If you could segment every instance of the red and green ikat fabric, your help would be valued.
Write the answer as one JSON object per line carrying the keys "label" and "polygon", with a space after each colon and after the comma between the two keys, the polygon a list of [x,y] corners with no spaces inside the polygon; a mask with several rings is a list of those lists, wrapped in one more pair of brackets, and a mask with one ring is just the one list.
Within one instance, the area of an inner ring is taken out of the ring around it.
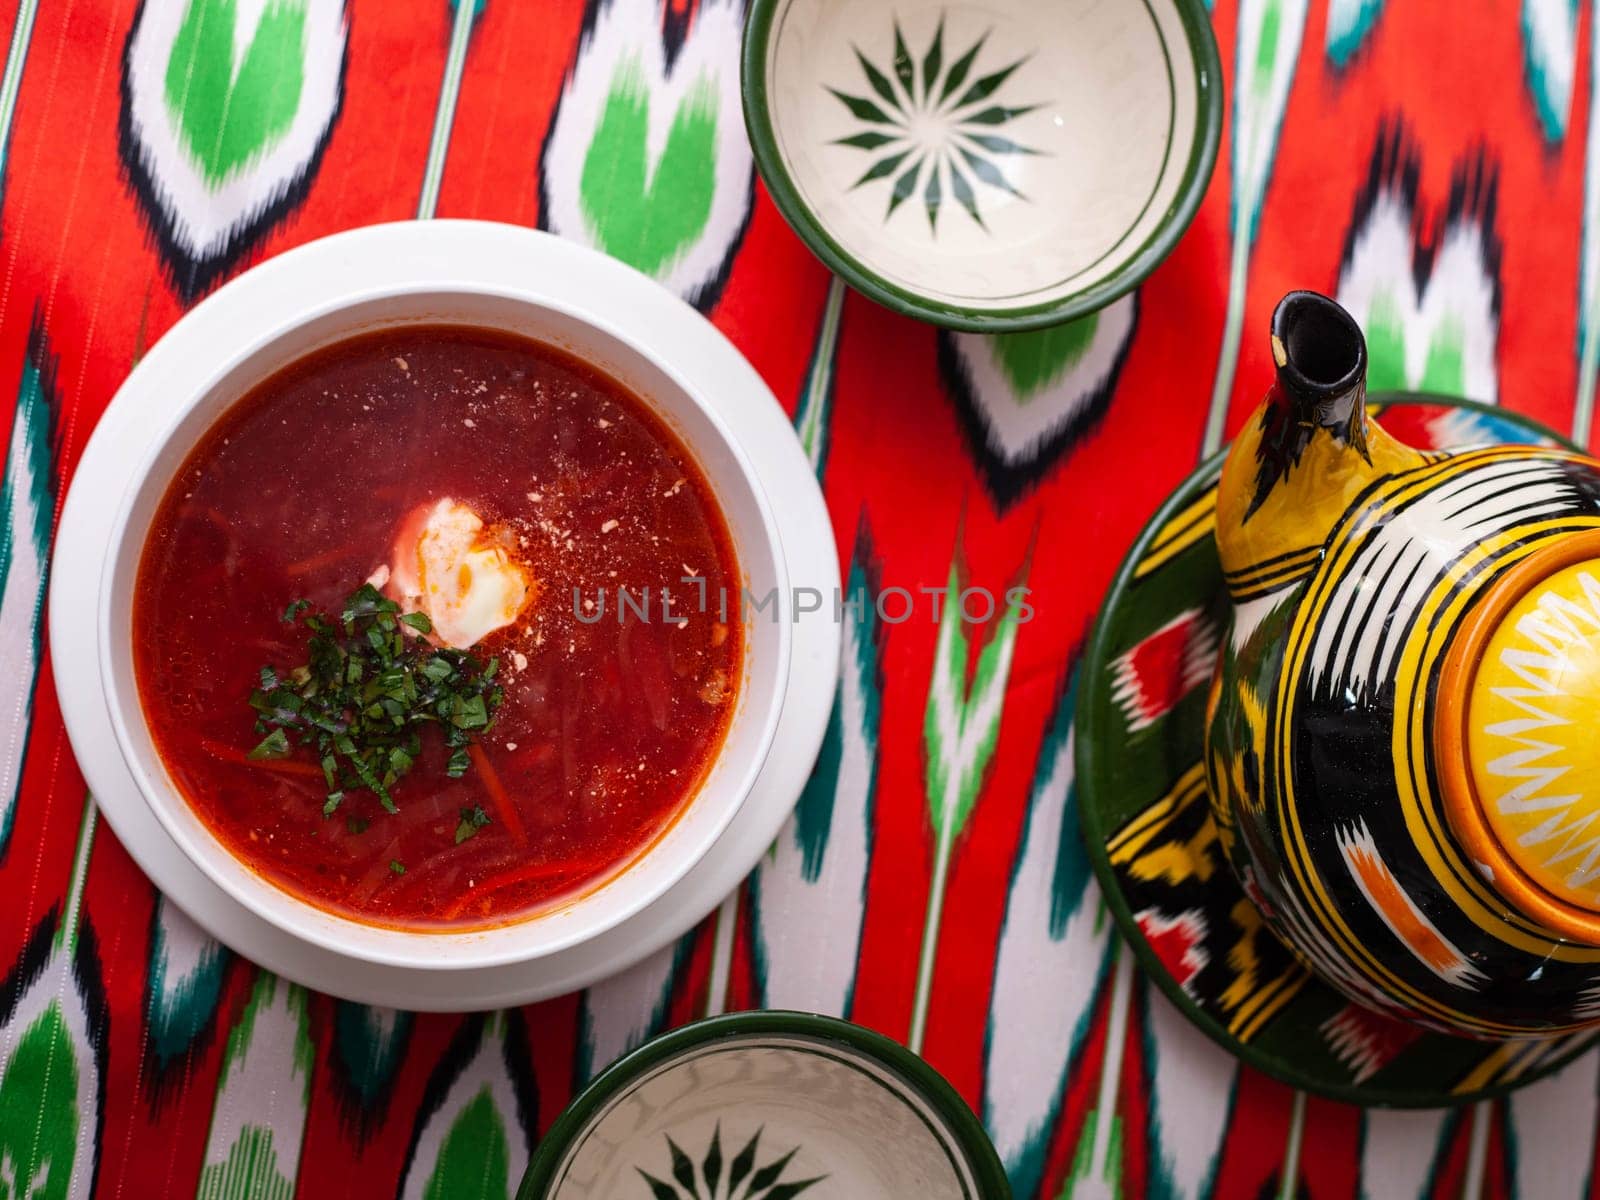
{"label": "red and green ikat fabric", "polygon": [[[1221,160],[1193,229],[1137,293],[1076,324],[1027,336],[949,335],[848,294],[789,232],[754,175],[738,102],[739,0],[475,0],[239,0],[20,0],[9,22],[0,115],[0,394],[11,399],[0,521],[0,1198],[508,1197],[540,1135],[586,1078],[652,1033],[711,1011],[766,1005],[837,1013],[910,1042],[968,1098],[992,1132],[1020,1197],[1578,1197],[1595,1193],[1600,1052],[1508,1099],[1455,1112],[1383,1113],[1314,1100],[1234,1065],[1131,970],[1076,842],[1071,727],[1075,657],[1119,558],[1144,519],[1266,386],[1265,321],[1278,294],[1301,285],[1339,294],[1368,324],[1374,386],[1423,388],[1500,402],[1589,440],[1600,336],[1600,156],[1593,5],[1582,0],[1214,0],[1228,96]],[[87,436],[130,365],[196,300],[254,261],[343,228],[417,216],[485,218],[545,228],[623,258],[697,305],[747,354],[793,417],[826,491],[844,570],[865,587],[1030,586],[1036,617],[1025,624],[850,623],[833,728],[795,819],[744,888],[682,942],[585,993],[488,1016],[416,1015],[340,1002],[276,979],[212,941],[155,892],[97,816],[64,736],[41,622],[53,525]],[[1137,699],[1158,717],[1176,676],[1155,643]]]}

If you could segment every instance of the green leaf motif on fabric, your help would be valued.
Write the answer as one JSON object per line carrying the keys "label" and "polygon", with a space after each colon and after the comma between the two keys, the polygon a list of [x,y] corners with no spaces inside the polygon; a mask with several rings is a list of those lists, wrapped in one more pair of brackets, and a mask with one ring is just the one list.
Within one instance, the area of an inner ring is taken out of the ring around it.
{"label": "green leaf motif on fabric", "polygon": [[802,849],[802,879],[813,885],[820,879],[833,819],[837,782],[840,776],[845,745],[845,736],[841,697],[836,694],[820,751],[812,774],[808,779],[795,809],[796,839]]}
{"label": "green leaf motif on fabric", "polygon": [[334,1010],[334,1049],[336,1061],[344,1069],[346,1082],[363,1106],[380,1106],[386,1100],[388,1087],[398,1069],[409,1041],[413,1018],[410,1012],[378,1009],[341,1000]]}
{"label": "green leaf motif on fabric", "polygon": [[957,559],[952,562],[942,611],[924,724],[927,793],[932,825],[942,842],[957,837],[974,806],[997,741],[1011,661],[1021,615],[1021,605],[1007,604],[992,637],[981,652],[968,689],[969,640],[959,601],[961,582]]}
{"label": "green leaf motif on fabric", "polygon": [[1439,394],[1461,396],[1466,394],[1464,333],[1458,321],[1445,321],[1436,329],[1426,357],[1417,390]]}
{"label": "green leaf motif on fabric", "polygon": [[202,1170],[195,1200],[291,1200],[295,1186],[280,1167],[271,1129],[246,1124],[232,1144],[224,1161],[210,1163]]}
{"label": "green leaf motif on fabric", "polygon": [[1369,360],[1367,383],[1370,392],[1406,390],[1405,349],[1405,336],[1403,318],[1393,298],[1381,294],[1373,297],[1365,328]]}
{"label": "green leaf motif on fabric", "polygon": [[229,1071],[242,1070],[253,1041],[256,1022],[263,1012],[273,1007],[279,986],[285,987],[285,1005],[292,1016],[295,1026],[293,1056],[294,1073],[302,1077],[303,1097],[308,1103],[315,1050],[309,1036],[307,1011],[308,1003],[307,992],[298,985],[285,983],[263,969],[258,975],[250,998],[230,1034],[224,1051],[223,1068],[225,1076]]}
{"label": "green leaf motif on fabric", "polygon": [[25,361],[18,389],[12,436],[12,449],[4,482],[0,489],[0,509],[9,514],[25,512],[30,518],[25,527],[16,531],[24,536],[20,548],[15,537],[0,538],[0,586],[7,580],[16,552],[41,556],[48,554],[51,519],[53,512],[51,462],[52,414],[41,371],[32,359]]}
{"label": "green leaf motif on fabric", "polygon": [[844,301],[844,283],[835,276],[831,282],[794,417],[795,428],[807,457],[819,479],[823,476],[827,454],[829,417],[833,391],[833,379]]}
{"label": "green leaf motif on fabric", "polygon": [[1407,366],[1407,342],[1406,323],[1399,305],[1393,297],[1381,294],[1373,298],[1366,324],[1369,357],[1368,388],[1370,392],[1415,390],[1446,395],[1466,396],[1465,331],[1460,320],[1443,318],[1433,329],[1420,375],[1415,379],[1409,378]]}
{"label": "green leaf motif on fabric", "polygon": [[1280,0],[1268,0],[1262,18],[1257,46],[1257,54],[1252,88],[1259,96],[1263,96],[1270,90],[1279,49],[1278,43],[1282,14]]}
{"label": "green leaf motif on fabric", "polygon": [[[181,974],[175,972],[171,961],[175,950],[168,943],[175,930],[167,921],[169,901],[161,900],[150,950],[145,1008],[150,1051],[157,1063],[163,1066],[184,1055],[215,1016],[228,961],[228,950],[206,937],[194,962]],[[198,930],[191,929],[179,936],[205,938]]]}
{"label": "green leaf motif on fabric", "polygon": [[165,76],[165,97],[183,144],[212,189],[220,188],[229,178],[260,157],[288,132],[299,106],[304,82],[305,0],[269,0],[250,43],[235,67],[237,0],[190,0],[171,50]]}
{"label": "green leaf motif on fabric", "polygon": [[74,1046],[59,1003],[53,1000],[22,1034],[0,1078],[0,1196],[8,1200],[66,1200],[74,1166],[79,1119],[77,1101],[79,1074]]}
{"label": "green leaf motif on fabric", "polygon": [[994,359],[1010,385],[1019,404],[1025,404],[1065,376],[1070,369],[1079,362],[1092,345],[1099,323],[1099,312],[1082,318],[1035,331],[993,335],[990,340]]}
{"label": "green leaf motif on fabric", "polygon": [[[10,664],[8,685],[21,706],[19,729],[26,724],[32,710],[32,695],[41,655],[41,632],[55,496],[53,457],[54,389],[40,365],[49,359],[42,329],[36,325],[24,363],[17,394],[3,483],[0,487],[0,511],[6,524],[0,545],[0,657]],[[0,751],[0,859],[8,848],[18,803],[27,737],[12,736]]]}
{"label": "green leaf motif on fabric", "polygon": [[423,1192],[424,1200],[503,1200],[510,1195],[509,1163],[510,1150],[503,1120],[486,1085],[464,1106],[451,1125]]}
{"label": "green leaf motif on fabric", "polygon": [[282,981],[266,970],[259,970],[249,997],[231,1028],[222,1054],[198,1200],[287,1200],[295,1192],[299,1169],[315,1051],[309,1036],[308,997],[302,987]]}
{"label": "green leaf motif on fabric", "polygon": [[647,274],[658,275],[674,264],[704,231],[710,217],[716,181],[718,114],[717,92],[709,79],[699,79],[688,89],[675,113],[658,160],[650,163],[648,140],[651,95],[642,66],[633,58],[619,63],[584,160],[579,184],[581,211],[601,249]]}
{"label": "green leaf motif on fabric", "polygon": [[[1059,943],[1066,936],[1069,920],[1082,904],[1092,875],[1092,870],[1082,836],[1075,820],[1063,822],[1051,879],[1051,905],[1048,936]],[[1059,706],[1056,720],[1047,732],[1041,748],[1041,763],[1063,752],[1070,757],[1076,700],[1077,679],[1075,671],[1069,690]],[[1065,810],[1071,814],[1077,811],[1076,781],[1067,790]],[[1106,914],[1103,902],[1097,901],[1097,927]]]}
{"label": "green leaf motif on fabric", "polygon": [[1337,68],[1346,67],[1371,32],[1384,6],[1384,0],[1330,0],[1326,30],[1326,50],[1329,61]]}
{"label": "green leaf motif on fabric", "polygon": [[[958,531],[939,619],[932,672],[928,686],[924,726],[925,788],[935,842],[932,878],[926,910],[911,1023],[906,1044],[915,1053],[921,1053],[931,999],[945,896],[955,845],[978,800],[998,740],[1017,635],[1026,606],[1026,593],[1009,588],[1002,597],[977,587],[962,593],[962,534]],[[971,648],[963,598],[979,598],[973,621],[988,626],[989,636],[967,683]]]}
{"label": "green leaf motif on fabric", "polygon": [[[853,675],[837,690],[819,756],[795,809],[796,837],[802,851],[802,879],[814,885],[821,877],[833,821],[839,783],[844,771],[847,752],[875,763],[878,747],[881,700],[878,636],[875,603],[863,562],[858,557],[850,564],[844,613],[845,621],[843,670]],[[845,701],[852,684],[854,694],[860,697],[860,727],[846,730]]]}
{"label": "green leaf motif on fabric", "polygon": [[1075,1154],[1070,1174],[1061,1194],[1062,1199],[1091,1196],[1105,1200],[1120,1200],[1123,1191],[1121,1176],[1123,1130],[1121,1118],[1113,1114],[1105,1156],[1105,1161],[1110,1171],[1109,1176],[1095,1177],[1095,1146],[1101,1113],[1092,1110],[1085,1119],[1083,1130]]}

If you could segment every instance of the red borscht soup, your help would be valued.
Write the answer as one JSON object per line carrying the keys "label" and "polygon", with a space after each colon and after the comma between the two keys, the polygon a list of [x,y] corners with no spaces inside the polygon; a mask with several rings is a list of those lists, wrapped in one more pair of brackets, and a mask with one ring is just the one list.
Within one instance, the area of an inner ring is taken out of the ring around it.
{"label": "red borscht soup", "polygon": [[242,396],[207,434],[172,482],[151,526],[139,568],[134,607],[134,663],[146,720],[166,769],[202,821],[243,862],[283,890],[337,914],[392,927],[446,929],[512,922],[582,893],[633,860],[666,830],[709,770],[729,725],[744,667],[740,621],[716,597],[739,595],[740,575],[727,527],[706,480],[683,445],[642,402],[601,373],[543,344],[472,327],[403,327],[346,340],[301,360]]}

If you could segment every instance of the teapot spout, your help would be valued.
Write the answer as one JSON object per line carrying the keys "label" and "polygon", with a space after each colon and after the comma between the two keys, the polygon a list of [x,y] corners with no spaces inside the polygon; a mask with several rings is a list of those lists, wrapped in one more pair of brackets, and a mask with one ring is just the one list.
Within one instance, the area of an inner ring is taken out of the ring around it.
{"label": "teapot spout", "polygon": [[1335,301],[1314,291],[1300,290],[1287,293],[1276,306],[1271,323],[1271,345],[1276,371],[1276,386],[1300,425],[1330,430],[1337,440],[1367,458],[1367,422],[1365,407],[1367,350],[1364,336],[1354,319]]}
{"label": "teapot spout", "polygon": [[1314,566],[1323,544],[1352,500],[1376,478],[1424,463],[1423,455],[1394,440],[1369,419],[1366,406],[1367,349],[1359,325],[1336,301],[1309,290],[1285,294],[1273,314],[1270,340],[1277,377],[1263,402],[1247,421],[1225,461],[1218,488],[1217,539],[1224,571],[1237,600],[1295,582]]}

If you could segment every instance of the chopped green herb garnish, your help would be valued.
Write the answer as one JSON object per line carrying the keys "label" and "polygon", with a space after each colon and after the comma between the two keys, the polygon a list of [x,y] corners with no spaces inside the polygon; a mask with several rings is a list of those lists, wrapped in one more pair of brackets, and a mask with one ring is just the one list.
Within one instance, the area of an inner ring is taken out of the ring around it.
{"label": "chopped green herb garnish", "polygon": [[352,835],[359,835],[365,832],[369,828],[370,822],[366,819],[352,816],[346,818],[346,824],[347,832]]}
{"label": "chopped green herb garnish", "polygon": [[447,774],[458,778],[471,766],[467,748],[490,725],[504,694],[493,682],[498,662],[482,663],[466,652],[436,646],[401,630],[402,625],[423,634],[433,629],[424,613],[399,613],[399,606],[367,583],[347,597],[337,619],[300,599],[286,608],[284,621],[303,625],[309,634],[305,664],[287,672],[270,665],[260,669],[260,685],[249,697],[263,739],[249,755],[256,760],[288,757],[296,745],[314,750],[328,789],[322,813],[330,817],[350,791],[371,790],[387,812],[397,812],[391,789],[411,770],[421,752],[421,731],[430,724],[439,728],[449,751]]}
{"label": "chopped green herb garnish", "polygon": [[284,728],[276,728],[248,753],[249,758],[258,760],[283,758],[290,754],[291,748]]}
{"label": "chopped green herb garnish", "polygon": [[477,695],[460,701],[453,706],[452,722],[458,727],[465,729],[480,729],[487,726],[489,718],[483,695]]}
{"label": "chopped green herb garnish", "polygon": [[455,843],[459,844],[476,835],[479,830],[490,822],[489,816],[481,806],[460,809],[460,820],[455,833]]}
{"label": "chopped green herb garnish", "polygon": [[406,870],[405,866],[397,860],[391,860],[389,865],[392,872],[397,875],[403,875]]}

